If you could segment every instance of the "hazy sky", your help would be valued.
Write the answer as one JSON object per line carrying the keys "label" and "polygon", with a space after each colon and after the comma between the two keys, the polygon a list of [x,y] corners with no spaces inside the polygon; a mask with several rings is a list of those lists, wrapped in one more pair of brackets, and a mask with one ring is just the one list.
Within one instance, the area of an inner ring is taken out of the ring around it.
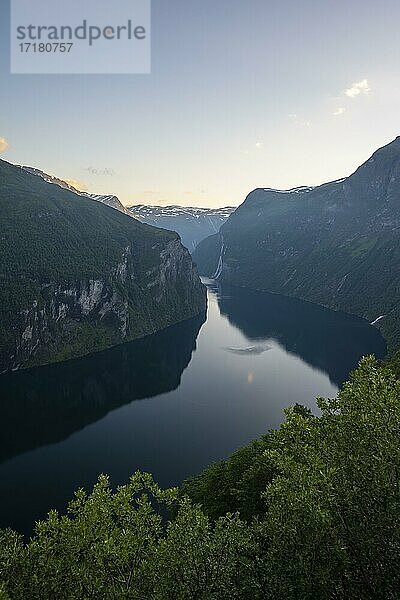
{"label": "hazy sky", "polygon": [[63,178],[82,182],[91,192],[117,194],[124,203],[170,203],[211,206],[238,205],[254,187],[287,187],[316,184],[348,175],[376,149],[399,135],[400,99],[400,2],[396,0],[215,0],[152,0],[152,75],[71,76],[9,75],[9,9],[7,0],[0,0],[0,153],[5,160],[35,166]]}

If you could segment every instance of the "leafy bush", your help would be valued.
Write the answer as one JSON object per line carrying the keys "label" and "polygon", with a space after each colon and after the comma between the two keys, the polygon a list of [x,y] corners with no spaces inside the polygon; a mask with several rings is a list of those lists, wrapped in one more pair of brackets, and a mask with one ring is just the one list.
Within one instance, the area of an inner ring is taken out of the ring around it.
{"label": "leafy bush", "polygon": [[37,524],[33,538],[26,544],[16,532],[3,531],[0,538],[0,598],[43,600],[66,599],[227,600],[288,599],[396,600],[399,596],[400,582],[400,383],[388,368],[383,368],[372,358],[365,358],[335,399],[319,401],[322,416],[312,417],[307,410],[297,406],[287,410],[285,423],[280,428],[184,484],[181,489],[160,490],[149,475],[136,473],[127,484],[113,492],[106,477],[102,476],[90,495],[79,489],[66,517],[52,511],[46,521]]}

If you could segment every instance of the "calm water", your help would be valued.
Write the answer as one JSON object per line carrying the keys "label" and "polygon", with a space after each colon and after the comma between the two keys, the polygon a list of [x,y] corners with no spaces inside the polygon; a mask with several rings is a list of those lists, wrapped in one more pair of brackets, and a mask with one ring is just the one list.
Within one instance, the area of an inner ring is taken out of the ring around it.
{"label": "calm water", "polygon": [[125,482],[136,469],[151,471],[162,486],[173,485],[263,433],[281,423],[283,408],[297,401],[315,410],[315,396],[335,396],[338,386],[355,366],[362,355],[372,352],[382,357],[387,349],[379,332],[360,319],[280,296],[224,287],[209,282],[209,305],[207,319],[196,318],[139,341],[75,361],[0,377],[0,417],[2,422],[0,445],[0,527],[10,526],[28,533],[35,520],[44,516],[50,508],[63,509],[77,487],[91,487],[99,473],[109,473],[114,484]]}

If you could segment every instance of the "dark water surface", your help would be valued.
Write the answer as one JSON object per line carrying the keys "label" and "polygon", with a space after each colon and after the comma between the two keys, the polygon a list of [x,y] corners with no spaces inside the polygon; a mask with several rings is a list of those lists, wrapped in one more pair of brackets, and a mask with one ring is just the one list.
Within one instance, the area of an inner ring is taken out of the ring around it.
{"label": "dark water surface", "polygon": [[283,408],[298,401],[315,410],[315,396],[333,396],[361,356],[370,353],[383,357],[387,348],[380,333],[361,319],[281,296],[223,287],[209,281],[209,305],[207,319],[198,317],[141,340],[74,361],[0,377],[0,527],[10,526],[26,533],[31,531],[34,521],[45,516],[50,508],[64,509],[74,490],[81,486],[90,488],[100,472],[109,474],[113,484],[124,483],[136,469],[151,471],[162,486],[178,484],[189,475],[198,472],[211,462],[227,456],[235,449],[280,423],[283,418]]}

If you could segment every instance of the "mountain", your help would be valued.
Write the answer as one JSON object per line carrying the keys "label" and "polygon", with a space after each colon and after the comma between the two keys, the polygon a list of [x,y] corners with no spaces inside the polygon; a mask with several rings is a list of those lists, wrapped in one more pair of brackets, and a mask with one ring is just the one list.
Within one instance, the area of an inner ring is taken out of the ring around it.
{"label": "mountain", "polygon": [[188,252],[181,244],[177,234],[150,227],[87,197],[56,185],[50,185],[43,179],[5,161],[0,162],[0,372],[77,357],[150,334],[203,312],[206,307],[206,294]]}
{"label": "mountain", "polygon": [[176,206],[167,206],[163,207],[159,206],[135,205],[129,208],[131,213],[135,218],[144,223],[165,229],[175,231],[180,235],[183,245],[187,247],[191,253],[201,241],[207,237],[218,232],[230,215],[235,209],[232,207],[218,208],[214,209],[210,208],[199,208]]}
{"label": "mountain", "polygon": [[290,190],[255,189],[221,228],[220,233],[203,240],[194,253],[194,259],[203,275],[214,276],[234,285],[273,292],[303,299],[361,316],[380,327],[388,342],[390,353],[400,344],[400,136],[391,143],[380,149],[349,177],[315,187],[303,187]]}
{"label": "mountain", "polygon": [[21,166],[23,170],[39,177],[48,183],[54,184],[80,195],[102,203],[115,209],[146,224],[171,231],[176,231],[180,236],[183,244],[191,253],[203,239],[219,231],[221,226],[235,209],[231,207],[213,209],[172,206],[161,207],[159,206],[137,205],[132,206],[128,209],[121,203],[117,196],[91,194],[77,189],[69,183],[33,167]]}
{"label": "mountain", "polygon": [[25,166],[20,167],[25,171],[40,177],[48,183],[54,184],[80,195],[97,201],[105,204],[130,216],[132,216],[130,212],[123,206],[117,196],[109,195],[101,195],[91,194],[77,189],[67,182],[63,180],[48,174],[36,168]]}

